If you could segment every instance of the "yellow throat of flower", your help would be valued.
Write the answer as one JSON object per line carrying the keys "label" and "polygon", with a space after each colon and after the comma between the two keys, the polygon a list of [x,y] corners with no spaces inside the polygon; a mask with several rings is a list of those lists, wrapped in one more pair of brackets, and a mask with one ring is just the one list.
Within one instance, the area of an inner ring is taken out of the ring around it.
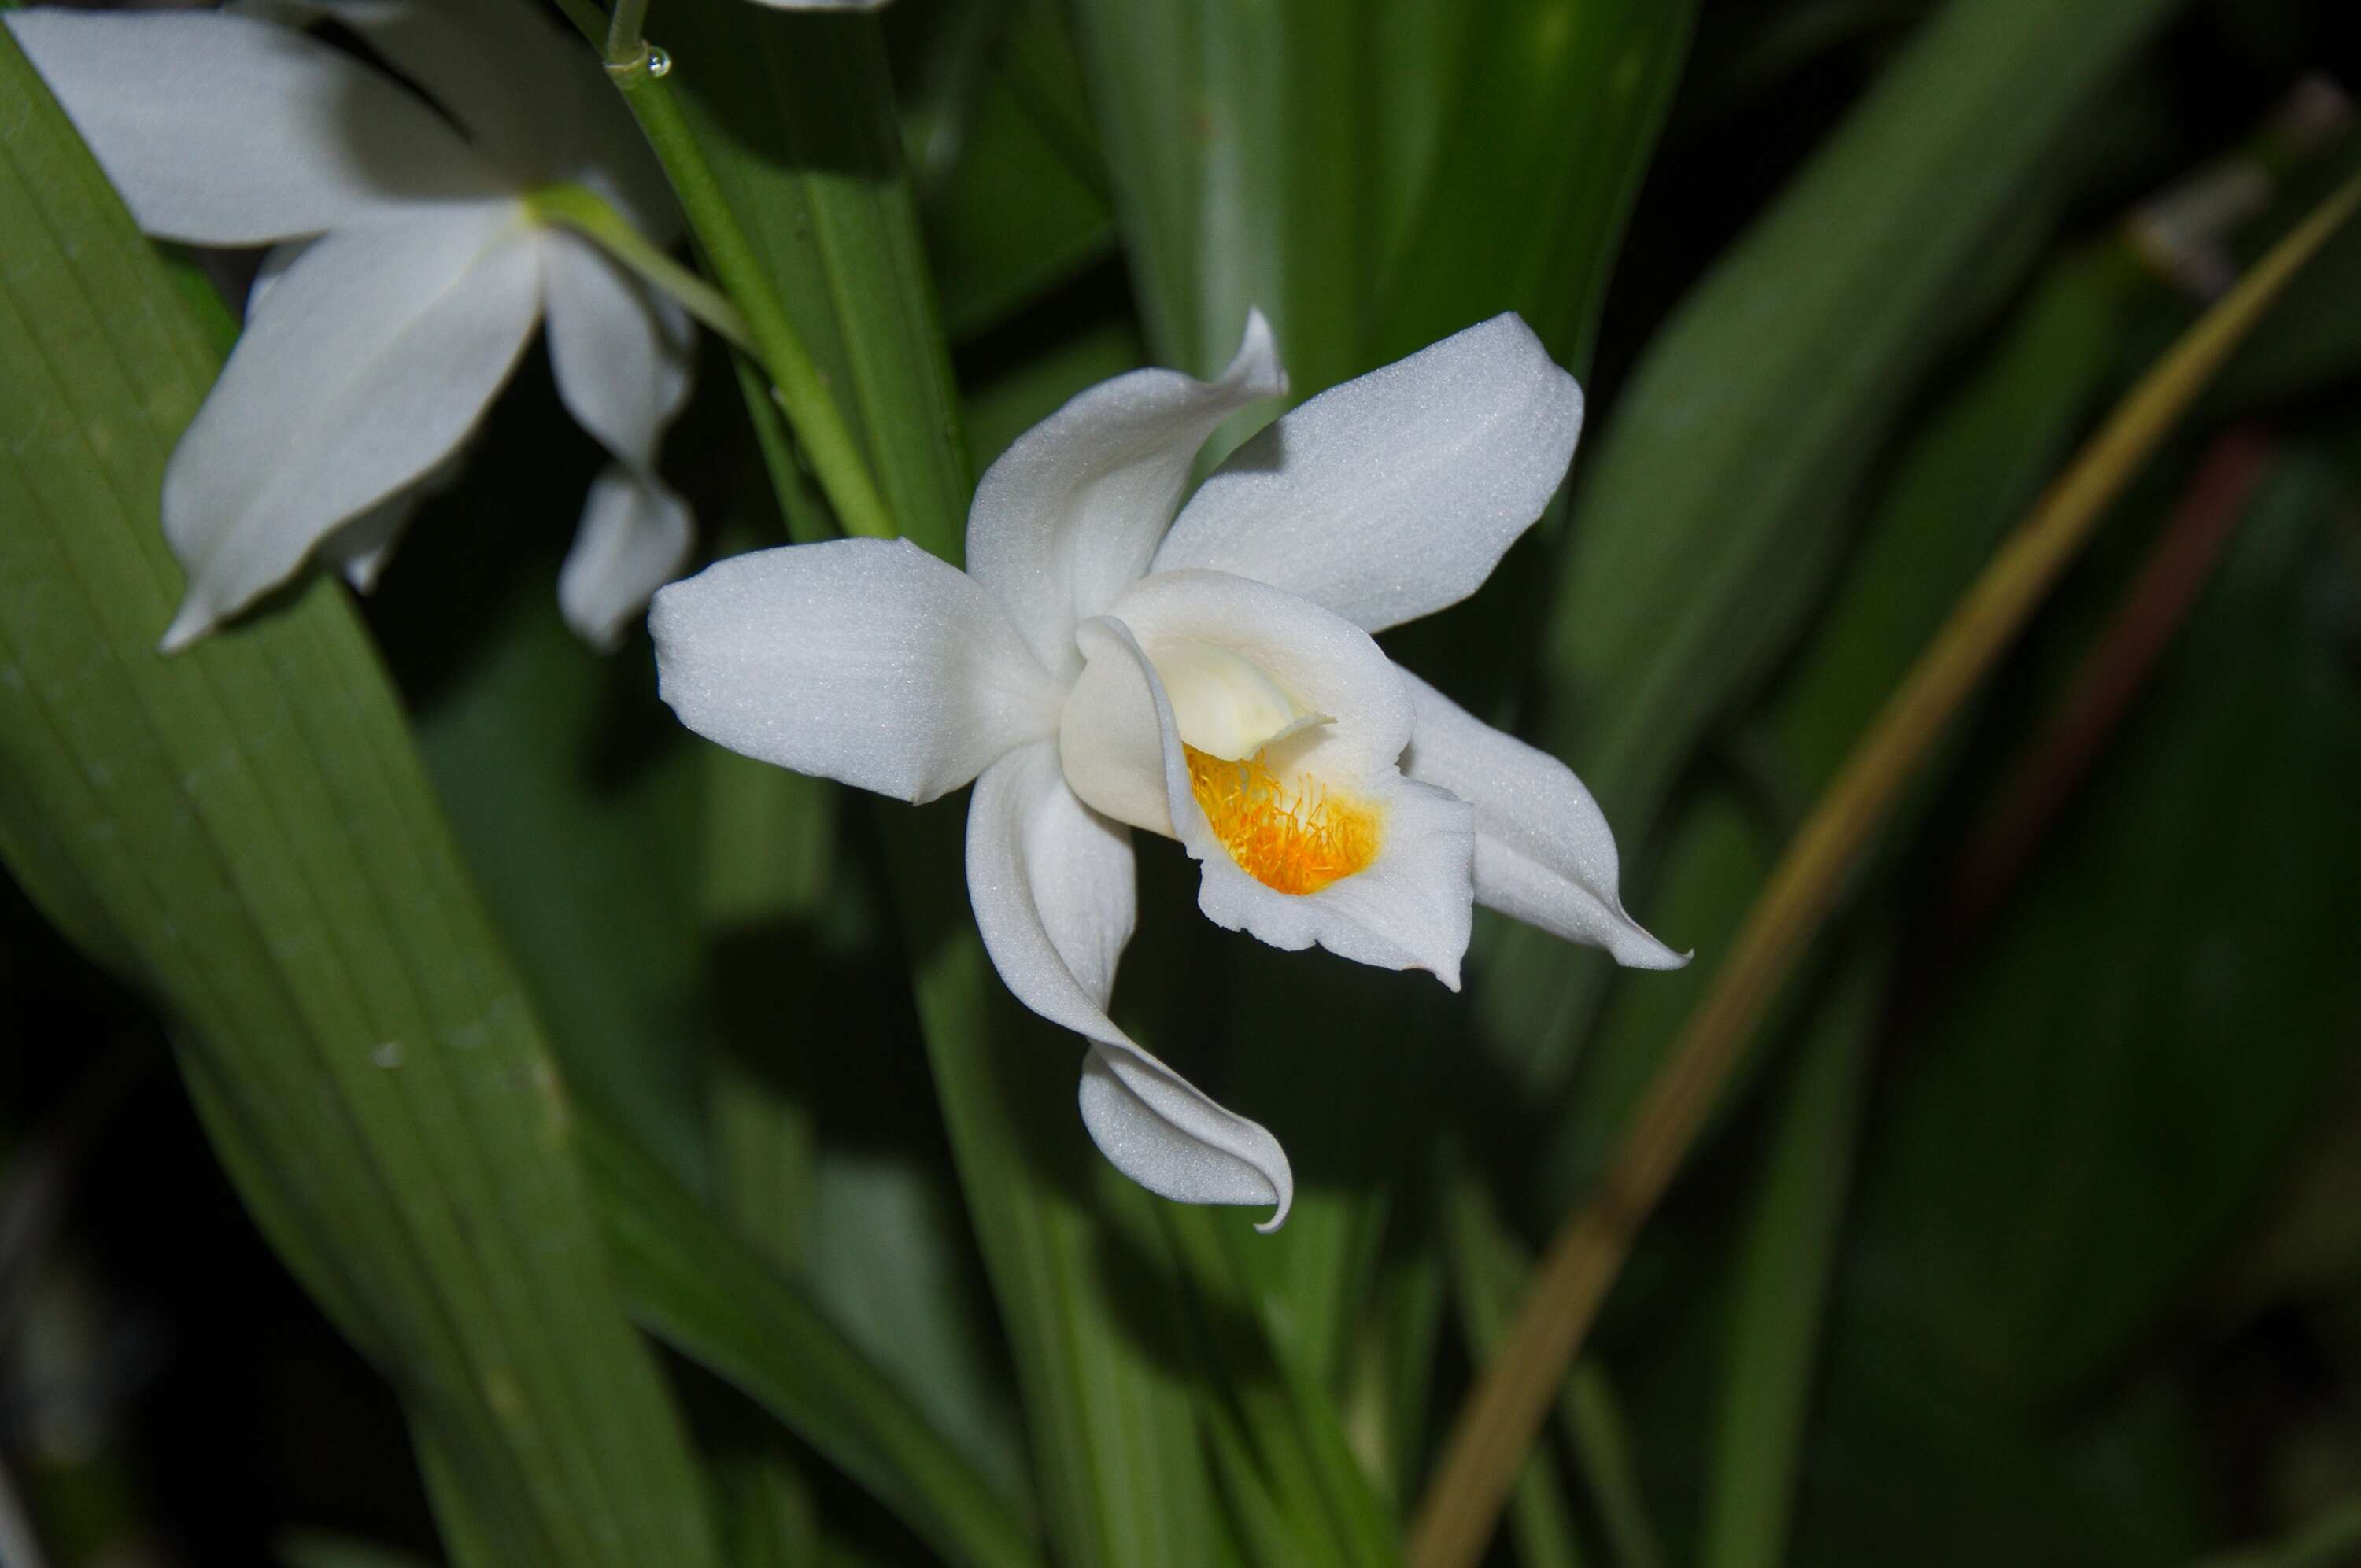
{"label": "yellow throat of flower", "polygon": [[1374,806],[1326,793],[1314,783],[1280,781],[1266,765],[1261,751],[1241,761],[1224,760],[1183,745],[1193,794],[1215,835],[1240,868],[1264,884],[1286,894],[1310,894],[1367,867],[1377,856],[1381,839],[1381,816]]}

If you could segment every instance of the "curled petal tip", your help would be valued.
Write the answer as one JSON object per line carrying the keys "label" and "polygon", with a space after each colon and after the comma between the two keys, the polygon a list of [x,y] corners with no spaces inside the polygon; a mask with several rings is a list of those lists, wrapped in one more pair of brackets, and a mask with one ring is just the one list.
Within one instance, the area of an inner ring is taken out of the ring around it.
{"label": "curled petal tip", "polygon": [[1695,957],[1695,950],[1675,951],[1619,909],[1623,925],[1618,938],[1609,945],[1610,954],[1621,967],[1653,970],[1675,970],[1686,967]]}
{"label": "curled petal tip", "polygon": [[578,636],[597,652],[613,652],[645,612],[652,595],[673,577],[686,562],[693,543],[693,523],[685,502],[655,476],[612,464],[595,479],[588,496],[575,542],[559,573],[557,595],[564,619]]}
{"label": "curled petal tip", "polygon": [[182,652],[210,632],[218,622],[216,614],[209,605],[192,594],[186,599],[158,643],[157,650],[159,654],[169,656]]}
{"label": "curled petal tip", "polygon": [[1227,375],[1243,377],[1243,384],[1264,396],[1284,396],[1289,389],[1289,377],[1279,359],[1273,329],[1265,314],[1257,307],[1250,307],[1238,348]]}

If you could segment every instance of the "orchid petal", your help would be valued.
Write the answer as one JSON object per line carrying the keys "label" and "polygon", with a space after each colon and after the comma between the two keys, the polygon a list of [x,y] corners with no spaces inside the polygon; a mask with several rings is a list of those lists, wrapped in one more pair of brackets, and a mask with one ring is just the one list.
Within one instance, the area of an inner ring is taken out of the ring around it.
{"label": "orchid petal", "polygon": [[663,432],[677,414],[689,391],[692,330],[688,318],[670,300],[659,301],[604,253],[570,234],[548,233],[543,242],[547,342],[558,393],[574,418],[620,460],[642,470],[653,467]]}
{"label": "orchid petal", "polygon": [[327,17],[351,29],[441,104],[466,127],[473,143],[521,189],[562,181],[590,183],[622,207],[637,226],[663,244],[677,233],[678,218],[659,169],[591,49],[517,0],[247,0],[239,9],[298,20]]}
{"label": "orchid petal", "polygon": [[1025,646],[999,601],[966,576],[907,541],[845,540],[755,552],[723,560],[655,595],[648,620],[656,643],[661,694],[688,727],[746,755],[907,800],[923,803],[960,787],[1011,748],[1054,733],[1059,693]]}
{"label": "orchid petal", "polygon": [[104,15],[44,7],[10,14],[5,23],[66,111],[143,230],[161,237],[204,245],[253,245],[398,216],[425,203],[478,200],[499,193],[502,185],[481,158],[428,106],[388,77],[318,40],[260,20],[223,15]]}
{"label": "orchid petal", "polygon": [[462,470],[467,449],[463,444],[413,483],[337,527],[319,546],[318,559],[341,573],[356,592],[372,593],[392,553],[420,505],[453,486]]}
{"label": "orchid petal", "polygon": [[968,570],[1008,603],[1028,645],[1050,672],[1070,676],[1080,665],[1071,635],[1079,621],[1100,613],[1145,570],[1180,501],[1197,450],[1229,414],[1286,389],[1268,323],[1252,313],[1239,351],[1220,378],[1208,384],[1164,368],[1134,371],[1090,388],[1021,437],[983,476],[971,510],[967,538]]}
{"label": "orchid petal", "polygon": [[167,651],[181,647],[292,572],[330,531],[420,479],[466,439],[530,338],[539,310],[539,269],[531,235],[512,203],[447,208],[404,225],[330,234],[304,249],[272,286],[168,465],[162,493],[163,529],[191,578],[181,611],[164,639]]}
{"label": "orchid petal", "polygon": [[1134,927],[1137,894],[1128,833],[1082,806],[1061,778],[1055,746],[1045,740],[1021,747],[992,764],[978,779],[970,807],[966,864],[971,897],[987,950],[1011,992],[1034,1012],[1091,1040],[1079,1096],[1085,1123],[1103,1153],[1124,1173],[1160,1196],[1186,1202],[1277,1205],[1265,1231],[1283,1222],[1292,1198],[1291,1172],[1284,1152],[1267,1130],[1221,1107],[1124,1035],[1106,1015],[1116,964]]}
{"label": "orchid petal", "polygon": [[575,107],[571,95],[558,89],[578,53],[588,63],[588,49],[567,40],[516,0],[242,0],[233,9],[293,25],[327,19],[350,29],[395,69],[412,80],[458,121],[474,145],[497,164],[554,179],[554,169],[532,169],[558,128],[548,123]]}
{"label": "orchid petal", "polygon": [[322,563],[341,574],[356,591],[365,594],[373,592],[396,543],[417,510],[423,497],[419,488],[409,488],[339,525],[321,542],[317,554]]}
{"label": "orchid petal", "polygon": [[1253,578],[1303,595],[1372,632],[1417,618],[1467,598],[1488,578],[1511,543],[1538,517],[1565,477],[1582,424],[1583,393],[1519,317],[1504,313],[1312,399],[1242,446],[1191,499],[1156,554],[1154,571],[1203,567]]}
{"label": "orchid petal", "polygon": [[250,320],[260,308],[264,300],[292,265],[313,242],[313,236],[306,236],[275,244],[265,251],[247,291],[245,316]]}
{"label": "orchid petal", "polygon": [[1409,776],[1445,789],[1474,806],[1476,813],[1475,891],[1477,902],[1567,939],[1603,948],[1625,967],[1675,970],[1689,961],[1651,935],[1625,911],[1620,899],[1620,857],[1611,829],[1587,788],[1564,762],[1478,720],[1424,682],[1404,672],[1416,715],[1414,738],[1403,765]]}
{"label": "orchid petal", "polygon": [[614,648],[655,591],[677,575],[693,543],[693,526],[686,503],[650,473],[617,464],[609,466],[591,484],[573,545],[560,571],[556,590],[565,620],[585,641],[603,651]]}
{"label": "orchid petal", "polygon": [[[1114,816],[1137,810],[1148,787],[1161,787],[1161,810],[1135,823],[1172,833],[1202,866],[1199,906],[1214,923],[1290,950],[1319,945],[1351,959],[1387,968],[1429,970],[1455,990],[1471,926],[1473,812],[1463,801],[1400,775],[1394,764],[1411,734],[1411,708],[1400,674],[1363,631],[1308,602],[1260,583],[1193,571],[1146,578],[1078,634],[1088,662],[1063,714],[1060,752],[1069,781],[1086,802]],[[1193,791],[1181,724],[1158,667],[1172,650],[1203,645],[1228,649],[1256,665],[1319,721],[1290,731],[1265,752],[1274,771],[1305,775],[1377,814],[1382,825],[1375,859],[1312,892],[1284,893],[1247,873],[1215,835]],[[1152,766],[1152,786],[1124,776]]]}

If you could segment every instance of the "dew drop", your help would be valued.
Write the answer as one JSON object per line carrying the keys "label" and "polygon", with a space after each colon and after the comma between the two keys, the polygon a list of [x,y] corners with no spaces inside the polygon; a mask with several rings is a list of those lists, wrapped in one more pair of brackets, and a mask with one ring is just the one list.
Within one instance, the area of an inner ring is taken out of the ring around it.
{"label": "dew drop", "polygon": [[661,48],[653,46],[649,49],[646,67],[648,74],[653,78],[662,78],[668,74],[672,67],[672,61],[667,51]]}
{"label": "dew drop", "polygon": [[402,1047],[399,1040],[388,1040],[374,1047],[370,1053],[370,1059],[379,1068],[390,1070],[400,1067],[404,1059]]}

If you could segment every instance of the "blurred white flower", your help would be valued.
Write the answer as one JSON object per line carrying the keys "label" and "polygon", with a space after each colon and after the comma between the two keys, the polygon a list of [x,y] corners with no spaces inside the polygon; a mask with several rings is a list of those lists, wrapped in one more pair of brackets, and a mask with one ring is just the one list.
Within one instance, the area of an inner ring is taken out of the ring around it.
{"label": "blurred white flower", "polygon": [[[659,171],[593,55],[511,0],[280,0],[226,12],[109,15],[42,8],[9,14],[7,25],[147,233],[203,247],[274,245],[249,299],[247,325],[214,387],[171,456],[162,490],[162,525],[190,579],[163,649],[181,649],[295,571],[315,551],[368,587],[422,490],[446,470],[545,317],[557,388],[568,410],[615,459],[592,486],[558,588],[566,618],[589,641],[609,645],[687,554],[693,526],[686,505],[654,473],[659,441],[690,387],[688,318],[583,237],[539,220],[530,196],[560,182],[587,187],[660,245],[678,223]],[[343,23],[435,101],[430,104],[391,76],[300,30],[313,18]]]}
{"label": "blurred white flower", "polygon": [[1029,1008],[1090,1039],[1080,1099],[1090,1132],[1114,1164],[1151,1190],[1181,1201],[1276,1204],[1275,1227],[1292,1199],[1287,1157],[1267,1130],[1218,1106],[1117,1029],[1106,1009],[1137,907],[1130,827],[1177,838],[1202,866],[1199,905],[1214,922],[1289,949],[1318,945],[1367,964],[1430,970],[1455,990],[1475,900],[1652,969],[1683,963],[1622,911],[1614,838],[1586,788],[1563,763],[1478,721],[1389,661],[1369,634],[1435,611],[1474,592],[1559,486],[1579,434],[1582,393],[1519,318],[1502,315],[1311,400],[1240,449],[1180,507],[1196,451],[1227,415],[1285,389],[1267,325],[1255,315],[1236,358],[1216,382],[1145,369],[1088,389],[1017,442],[982,479],[968,523],[966,575],[907,543],[851,540],[741,554],[658,593],[651,612],[664,697],[690,728],[751,756],[916,802],[974,783],[966,853],[970,899],[995,967]]}

